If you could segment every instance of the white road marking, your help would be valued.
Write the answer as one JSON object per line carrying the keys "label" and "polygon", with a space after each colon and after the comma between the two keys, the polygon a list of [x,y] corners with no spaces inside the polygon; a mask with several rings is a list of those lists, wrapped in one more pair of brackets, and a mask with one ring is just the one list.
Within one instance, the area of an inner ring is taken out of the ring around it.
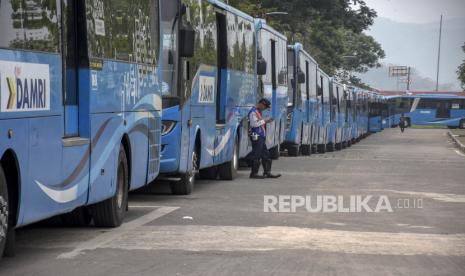
{"label": "white road marking", "polygon": [[397,224],[397,226],[402,227],[406,227],[412,229],[432,229],[435,227],[427,226],[416,225],[404,224]]}
{"label": "white road marking", "polygon": [[451,203],[465,203],[465,195],[453,194],[445,194],[437,193],[425,192],[403,191],[392,190],[382,189],[378,189],[374,190],[370,190],[373,191],[384,192],[388,192],[407,195],[420,197],[429,198],[438,201],[446,202]]}
{"label": "white road marking", "polygon": [[341,226],[346,226],[346,224],[344,223],[330,222],[326,222],[324,223],[328,225]]}
{"label": "white road marking", "polygon": [[255,227],[221,226],[205,226],[147,226],[138,228],[131,232],[126,232],[111,243],[106,243],[101,246],[105,248],[131,250],[181,250],[194,252],[213,251],[223,251],[230,252],[288,250],[308,250],[352,254],[389,255],[406,255],[465,256],[465,234],[443,235],[439,234],[398,233],[376,232],[359,232],[288,227]]}
{"label": "white road marking", "polygon": [[69,252],[61,254],[56,258],[61,259],[71,259],[81,255],[83,251],[92,250],[102,247],[110,243],[116,243],[113,241],[121,236],[128,235],[126,234],[132,235],[136,229],[154,220],[164,216],[180,208],[178,207],[161,207],[145,215],[134,220],[124,224],[118,228],[108,232],[102,234],[92,239],[79,244],[76,248]]}
{"label": "white road marking", "polygon": [[129,205],[129,209],[133,208],[137,209],[138,208],[145,209],[149,209],[162,208],[162,206],[156,206],[140,205]]}

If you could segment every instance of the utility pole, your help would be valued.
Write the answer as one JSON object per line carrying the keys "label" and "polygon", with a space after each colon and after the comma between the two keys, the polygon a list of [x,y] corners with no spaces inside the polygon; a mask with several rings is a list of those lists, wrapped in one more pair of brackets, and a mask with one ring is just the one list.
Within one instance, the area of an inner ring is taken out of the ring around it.
{"label": "utility pole", "polygon": [[436,92],[438,92],[439,88],[439,76],[440,66],[441,48],[442,32],[443,16],[441,13],[440,23],[439,38],[438,56],[437,69],[436,87]]}
{"label": "utility pole", "polygon": [[411,75],[411,67],[408,67],[408,71],[407,84],[407,91],[410,91],[410,87]]}

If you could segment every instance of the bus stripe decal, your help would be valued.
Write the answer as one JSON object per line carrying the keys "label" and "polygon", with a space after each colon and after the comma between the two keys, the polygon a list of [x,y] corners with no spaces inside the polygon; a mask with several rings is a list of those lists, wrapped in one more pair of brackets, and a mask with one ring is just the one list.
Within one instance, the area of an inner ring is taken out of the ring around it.
{"label": "bus stripe decal", "polygon": [[54,190],[47,187],[41,183],[39,181],[35,180],[36,184],[41,188],[43,192],[56,202],[59,203],[68,203],[75,200],[77,197],[78,189],[78,185],[76,185],[66,190],[60,191]]}

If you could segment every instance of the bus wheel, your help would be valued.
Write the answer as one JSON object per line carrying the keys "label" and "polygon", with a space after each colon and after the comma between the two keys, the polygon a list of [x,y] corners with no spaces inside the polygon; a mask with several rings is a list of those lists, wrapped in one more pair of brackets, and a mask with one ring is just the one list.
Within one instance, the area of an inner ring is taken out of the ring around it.
{"label": "bus wheel", "polygon": [[335,147],[334,143],[328,143],[326,146],[326,150],[329,152],[334,152],[335,148]]}
{"label": "bus wheel", "polygon": [[211,180],[216,180],[218,175],[218,170],[216,166],[210,168],[202,169],[199,171],[199,175],[200,179]]}
{"label": "bus wheel", "polygon": [[291,145],[289,146],[288,147],[288,155],[292,157],[296,157],[299,156],[300,148],[300,146],[298,145]]}
{"label": "bus wheel", "polygon": [[196,175],[198,170],[199,164],[197,149],[195,148],[193,152],[192,153],[191,166],[191,170],[187,172],[182,175],[180,180],[176,181],[170,182],[170,187],[173,195],[188,195],[192,194],[194,187]]}
{"label": "bus wheel", "polygon": [[239,148],[238,143],[238,139],[236,139],[233,150],[233,155],[232,160],[219,166],[219,171],[218,169],[220,179],[223,180],[232,180],[237,176],[237,172],[239,165],[238,150]]}
{"label": "bus wheel", "polygon": [[271,149],[269,150],[271,159],[276,160],[278,160],[280,156],[280,152],[281,148],[280,149],[280,144],[278,144],[278,145]]}
{"label": "bus wheel", "polygon": [[3,170],[0,165],[0,259],[4,256],[14,256],[14,244],[15,234],[9,214],[9,210],[8,189],[5,175]]}
{"label": "bus wheel", "polygon": [[321,144],[319,145],[318,145],[317,149],[318,153],[324,154],[325,152],[326,154],[326,146],[325,144]]}
{"label": "bus wheel", "polygon": [[116,194],[111,198],[104,201],[100,203],[95,204],[92,208],[92,217],[93,217],[95,226],[100,227],[117,227],[121,225],[124,219],[125,213],[127,208],[128,192],[129,183],[128,170],[128,166],[126,154],[123,146],[120,147],[117,171]]}
{"label": "bus wheel", "polygon": [[460,127],[461,129],[465,129],[465,120],[462,120],[460,123]]}
{"label": "bus wheel", "polygon": [[91,221],[92,218],[87,207],[81,207],[74,210],[70,213],[61,215],[60,218],[62,222],[65,226],[72,227],[84,227],[89,225]]}
{"label": "bus wheel", "polygon": [[311,154],[312,149],[311,151],[312,146],[310,145],[302,145],[301,147],[301,151],[302,155],[306,156],[310,156]]}

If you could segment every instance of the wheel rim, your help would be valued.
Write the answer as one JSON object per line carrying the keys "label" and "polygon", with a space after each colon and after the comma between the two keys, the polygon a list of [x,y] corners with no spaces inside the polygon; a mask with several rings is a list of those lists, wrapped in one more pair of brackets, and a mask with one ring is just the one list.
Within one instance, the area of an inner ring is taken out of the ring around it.
{"label": "wheel rim", "polygon": [[238,168],[238,159],[237,148],[235,145],[234,149],[233,158],[233,166],[235,170]]}
{"label": "wheel rim", "polygon": [[196,151],[195,150],[192,154],[192,169],[189,176],[189,182],[192,183],[194,181],[195,175],[197,171],[197,167],[198,159]]}
{"label": "wheel rim", "polygon": [[8,204],[2,195],[1,197],[0,195],[0,240],[2,240],[6,238],[6,236],[8,228],[8,214],[9,216],[8,208]]}
{"label": "wheel rim", "polygon": [[118,181],[117,204],[118,208],[121,209],[123,204],[124,196],[124,187],[125,175],[123,167],[123,164],[120,164],[118,168]]}

